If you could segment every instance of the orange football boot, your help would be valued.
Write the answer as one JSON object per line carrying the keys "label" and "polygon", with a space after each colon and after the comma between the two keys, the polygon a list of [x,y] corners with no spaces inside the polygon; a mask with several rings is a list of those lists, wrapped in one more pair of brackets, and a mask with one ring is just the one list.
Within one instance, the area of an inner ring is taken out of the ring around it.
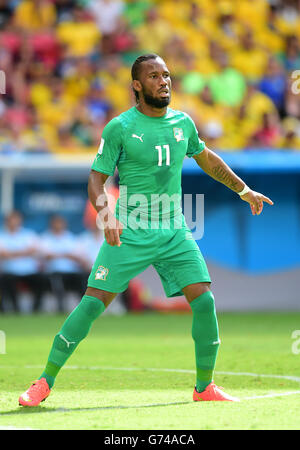
{"label": "orange football boot", "polygon": [[198,393],[195,387],[193,395],[193,401],[226,401],[239,402],[240,400],[227,394],[221,390],[224,388],[216,386],[213,381],[206,387],[206,389],[202,392]]}
{"label": "orange football boot", "polygon": [[51,391],[45,378],[40,378],[42,379],[37,380],[30,386],[28,390],[23,393],[19,398],[19,405],[22,406],[37,406],[49,396]]}

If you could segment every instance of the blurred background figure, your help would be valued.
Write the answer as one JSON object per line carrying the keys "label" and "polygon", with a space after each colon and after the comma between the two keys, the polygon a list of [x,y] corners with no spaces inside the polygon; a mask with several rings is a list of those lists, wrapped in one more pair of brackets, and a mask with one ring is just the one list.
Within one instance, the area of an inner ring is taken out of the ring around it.
{"label": "blurred background figure", "polygon": [[123,1],[119,0],[93,0],[95,1],[88,2],[87,5],[88,8],[91,12],[99,29],[103,36],[109,39],[112,34],[116,32],[122,14],[125,6]]}
{"label": "blurred background figure", "polygon": [[20,312],[19,295],[22,290],[28,289],[32,295],[33,299],[32,310],[36,312],[40,310],[44,284],[44,280],[40,270],[40,262],[38,257],[40,248],[40,242],[36,233],[23,227],[22,224],[22,216],[18,211],[14,211],[6,217],[4,226],[0,233],[0,261],[1,275],[0,279],[1,297],[0,307],[2,312],[8,311],[11,307],[14,312]]}
{"label": "blurred background figure", "polygon": [[281,117],[285,117],[285,99],[287,84],[287,78],[283,68],[279,61],[272,57],[269,59],[267,67],[265,72],[259,82],[258,85],[259,90],[265,94],[271,99],[278,110]]}
{"label": "blurred background figure", "polygon": [[79,263],[80,262],[82,269],[87,279],[90,272],[93,264],[99,252],[99,250],[104,240],[104,235],[103,230],[99,229],[95,221],[88,229],[78,236],[77,241],[77,245],[75,249],[75,253],[80,257]]}
{"label": "blurred background figure", "polygon": [[270,149],[275,148],[279,146],[279,142],[281,135],[281,129],[277,114],[265,113],[263,116],[263,121],[262,125],[255,133],[250,140],[249,145],[250,148],[259,148]]}
{"label": "blurred background figure", "polygon": [[[58,310],[62,313],[65,309],[65,303],[66,292],[70,291],[75,292],[81,297],[86,287],[86,279],[85,271],[87,270],[89,259],[86,258],[86,254],[80,255],[76,252],[77,240],[74,234],[67,229],[67,225],[65,220],[62,216],[56,215],[51,218],[48,230],[41,236],[42,242],[42,253],[44,260],[44,269],[51,292],[57,300]],[[84,267],[84,273],[82,273],[82,267]]]}

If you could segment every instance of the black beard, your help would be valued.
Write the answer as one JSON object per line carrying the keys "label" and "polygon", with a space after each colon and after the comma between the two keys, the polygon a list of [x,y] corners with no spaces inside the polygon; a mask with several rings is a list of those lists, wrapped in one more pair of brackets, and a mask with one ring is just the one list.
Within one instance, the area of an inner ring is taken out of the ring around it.
{"label": "black beard", "polygon": [[163,108],[169,105],[170,101],[170,97],[168,98],[161,98],[161,99],[153,97],[154,96],[150,95],[143,91],[143,94],[145,103],[156,108],[162,109]]}

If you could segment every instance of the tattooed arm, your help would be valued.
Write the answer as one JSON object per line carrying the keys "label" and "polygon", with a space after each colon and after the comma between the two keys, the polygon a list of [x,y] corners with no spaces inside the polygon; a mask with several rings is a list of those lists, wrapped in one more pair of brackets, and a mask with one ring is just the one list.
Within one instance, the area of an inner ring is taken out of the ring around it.
{"label": "tattooed arm", "polygon": [[[222,183],[230,189],[237,193],[241,192],[247,186],[218,155],[206,147],[200,154],[193,156],[199,166],[205,172],[214,179]],[[263,208],[263,202],[266,202],[273,206],[273,202],[267,197],[257,192],[252,190],[241,196],[241,199],[249,203],[253,215],[261,213]]]}
{"label": "tattooed arm", "polygon": [[203,171],[216,180],[222,183],[232,190],[237,193],[242,191],[245,186],[245,184],[230,168],[218,155],[206,147],[205,147],[204,151],[199,154],[194,156],[194,158]]}

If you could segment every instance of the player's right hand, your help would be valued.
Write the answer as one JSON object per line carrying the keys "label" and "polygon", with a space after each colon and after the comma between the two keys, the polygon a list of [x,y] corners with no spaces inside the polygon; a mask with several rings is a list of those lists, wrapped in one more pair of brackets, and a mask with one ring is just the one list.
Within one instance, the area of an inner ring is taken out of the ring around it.
{"label": "player's right hand", "polygon": [[273,205],[274,204],[272,200],[264,195],[260,193],[250,190],[248,193],[242,196],[241,197],[242,200],[249,203],[251,209],[252,215],[260,215],[263,209],[263,203],[265,202],[271,205]]}
{"label": "player's right hand", "polygon": [[114,215],[110,213],[107,217],[107,219],[104,224],[104,232],[107,243],[112,246],[116,246],[120,247],[122,243],[120,239],[120,237],[123,231],[123,226]]}

